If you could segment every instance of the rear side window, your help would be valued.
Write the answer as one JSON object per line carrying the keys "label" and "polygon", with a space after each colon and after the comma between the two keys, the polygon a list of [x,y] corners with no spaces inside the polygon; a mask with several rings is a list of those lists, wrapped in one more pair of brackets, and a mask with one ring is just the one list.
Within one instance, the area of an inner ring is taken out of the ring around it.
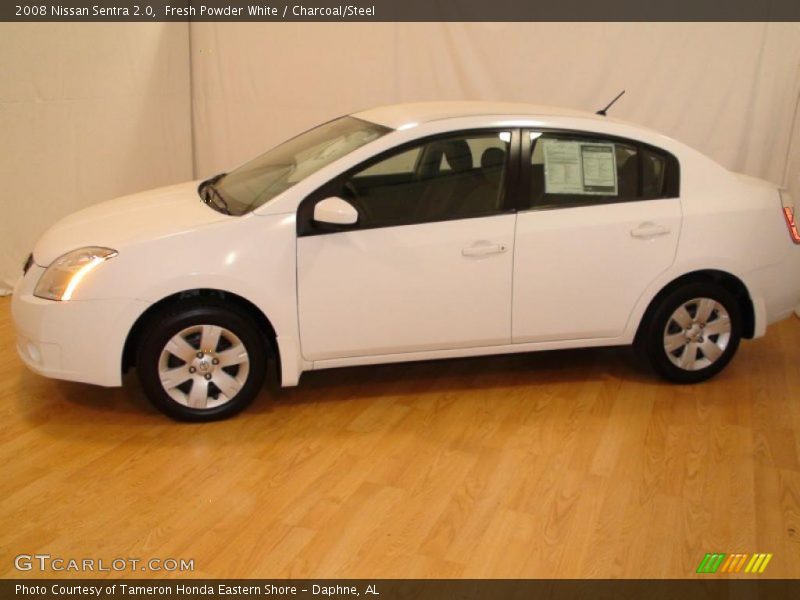
{"label": "rear side window", "polygon": [[587,205],[673,197],[678,197],[678,161],[670,154],[633,141],[617,139],[605,139],[581,135],[531,132],[529,207],[549,207]]}
{"label": "rear side window", "polygon": [[643,149],[641,158],[642,164],[642,185],[644,198],[655,198],[664,197],[667,190],[665,189],[667,165],[668,161],[666,156],[650,149]]}

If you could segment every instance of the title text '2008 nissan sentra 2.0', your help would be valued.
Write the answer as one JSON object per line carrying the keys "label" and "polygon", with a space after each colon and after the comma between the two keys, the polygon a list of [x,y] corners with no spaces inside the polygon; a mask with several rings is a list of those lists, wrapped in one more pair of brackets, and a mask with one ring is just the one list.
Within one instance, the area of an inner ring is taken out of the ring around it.
{"label": "title text '2008 nissan sentra 2.0'", "polygon": [[294,138],[226,174],[113,200],[73,214],[53,226],[36,245],[12,300],[20,354],[29,367],[42,375],[108,386],[120,386],[123,369],[134,365],[148,397],[164,412],[179,419],[206,420],[232,415],[255,397],[264,379],[268,359],[275,359],[282,386],[296,385],[303,371],[352,365],[634,343],[661,376],[676,382],[699,382],[717,373],[731,360],[741,339],[762,336],[770,323],[789,316],[800,299],[800,243],[791,200],[774,185],[730,172],[701,154],[663,135],[602,116],[522,104],[432,103],[381,107],[333,120]]}

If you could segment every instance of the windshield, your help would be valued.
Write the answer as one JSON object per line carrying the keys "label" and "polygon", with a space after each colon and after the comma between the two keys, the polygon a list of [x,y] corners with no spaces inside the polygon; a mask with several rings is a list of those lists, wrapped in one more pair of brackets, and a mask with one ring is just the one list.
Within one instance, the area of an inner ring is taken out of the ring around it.
{"label": "windshield", "polygon": [[305,178],[343,156],[389,132],[388,128],[352,117],[346,116],[326,123],[297,136],[270,150],[229,173],[216,176],[202,183],[199,188],[200,197],[212,207],[224,213],[239,216],[255,210]]}

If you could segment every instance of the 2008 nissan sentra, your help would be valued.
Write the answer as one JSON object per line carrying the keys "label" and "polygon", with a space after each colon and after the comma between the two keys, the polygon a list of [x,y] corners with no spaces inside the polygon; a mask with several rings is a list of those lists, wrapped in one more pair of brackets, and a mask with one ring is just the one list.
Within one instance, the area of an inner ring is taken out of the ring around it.
{"label": "2008 nissan sentra", "polygon": [[282,386],[296,386],[303,371],[335,367],[565,348],[634,344],[658,374],[674,382],[699,382],[716,374],[733,358],[741,338],[764,336],[768,324],[789,316],[800,300],[800,242],[790,198],[773,184],[732,173],[705,156],[664,135],[602,116],[530,105],[482,103],[426,103],[382,107],[339,118],[297,136],[226,174],[117,199],[82,210],[58,222],[37,242],[12,299],[20,356],[31,369],[46,376],[108,386],[120,386],[124,369],[134,365],[146,394],[156,406],[176,419],[207,420],[229,416],[246,406],[259,392],[269,360],[275,360]]}

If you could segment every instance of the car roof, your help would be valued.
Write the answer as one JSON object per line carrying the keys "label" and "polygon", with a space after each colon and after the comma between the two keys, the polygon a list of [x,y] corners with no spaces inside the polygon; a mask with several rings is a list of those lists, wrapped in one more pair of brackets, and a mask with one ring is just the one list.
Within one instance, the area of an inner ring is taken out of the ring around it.
{"label": "car roof", "polygon": [[424,102],[387,105],[356,112],[352,116],[395,129],[411,123],[418,124],[432,121],[473,116],[488,116],[573,117],[588,118],[596,120],[604,119],[590,112],[526,103],[469,101],[453,101],[451,102]]}

